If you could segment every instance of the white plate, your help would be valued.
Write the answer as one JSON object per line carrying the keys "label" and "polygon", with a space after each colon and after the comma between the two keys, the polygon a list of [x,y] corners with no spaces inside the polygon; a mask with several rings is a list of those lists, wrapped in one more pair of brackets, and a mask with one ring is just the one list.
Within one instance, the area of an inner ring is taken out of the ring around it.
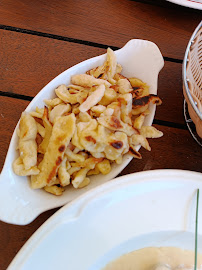
{"label": "white plate", "polygon": [[[32,190],[26,177],[16,176],[12,169],[12,164],[18,154],[16,150],[17,142],[17,133],[15,129],[10,145],[3,170],[0,177],[0,220],[10,223],[22,225],[29,223],[41,213],[47,210],[63,205],[90,189],[112,179],[119,174],[132,158],[128,155],[125,155],[122,165],[113,165],[111,172],[107,175],[97,175],[93,177],[90,185],[82,189],[67,188],[63,195],[59,197],[57,197],[47,193],[43,190]],[[130,77],[136,77],[141,79],[150,86],[150,93],[157,94],[157,88],[158,74],[164,64],[163,58],[157,46],[152,42],[141,40],[131,40],[121,49],[116,51],[117,60],[123,67],[123,75]],[[75,74],[85,73],[88,70],[101,64],[105,61],[106,55],[103,55],[87,60],[65,71],[44,87],[28,106],[26,111],[31,111],[35,110],[36,106],[41,107],[45,106],[42,100],[52,98],[54,95],[54,89],[61,84],[69,84],[71,76]],[[150,110],[150,114],[145,121],[145,125],[151,125],[155,114],[155,105],[151,105]]]}
{"label": "white plate", "polygon": [[[41,270],[47,269],[51,270],[56,269],[81,270],[96,270],[101,269],[108,262],[130,251],[149,246],[173,246],[194,250],[194,244],[195,212],[196,206],[196,189],[199,188],[202,192],[202,174],[194,172],[175,170],[152,170],[154,171],[141,172],[120,177],[96,188],[84,194],[69,204],[63,207],[41,226],[35,234],[31,237],[12,262],[8,270]],[[202,206],[202,196],[200,196],[199,207],[198,232],[199,233],[198,244],[199,252],[202,252],[202,211],[200,210]]]}
{"label": "white plate", "polygon": [[196,9],[202,10],[202,0],[167,0],[167,1],[183,6]]}

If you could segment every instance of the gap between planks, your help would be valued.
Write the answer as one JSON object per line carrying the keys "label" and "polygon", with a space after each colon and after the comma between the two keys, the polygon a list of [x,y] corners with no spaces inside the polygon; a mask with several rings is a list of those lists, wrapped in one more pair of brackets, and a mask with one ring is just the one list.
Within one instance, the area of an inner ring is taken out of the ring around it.
{"label": "gap between planks", "polygon": [[[113,50],[117,50],[121,48],[119,47],[117,47],[99,43],[77,39],[72,38],[63,36],[46,33],[42,32],[36,31],[20,28],[9,26],[4,25],[0,25],[0,29],[9,31],[22,33],[25,34],[38,36],[47,38],[65,41],[69,42],[74,43],[85,45],[87,46],[101,48],[106,49],[109,47]],[[182,65],[183,60],[169,57],[163,56],[164,60],[167,61],[177,63],[181,63]]]}
{"label": "gap between planks", "polygon": [[[153,124],[157,124],[157,125],[169,127],[176,128],[184,130],[188,129],[187,128],[186,124],[175,123],[173,122],[167,121],[156,119],[154,119]],[[32,101],[33,97],[12,93],[0,91],[0,96],[3,96],[17,99],[29,101]]]}
{"label": "gap between planks", "polygon": [[[119,47],[111,46],[103,44],[87,41],[71,38],[57,35],[40,32],[31,30],[25,29],[9,26],[4,25],[0,25],[0,29],[27,34],[30,35],[40,36],[43,37],[53,39],[65,41],[73,43],[81,44],[93,47],[103,48],[106,49],[109,47],[113,49],[114,50],[120,49]],[[176,128],[185,130],[186,129],[187,129],[186,125],[181,124],[172,122],[155,119],[154,120],[153,124],[158,124],[158,125]],[[12,98],[30,101],[34,98],[33,97],[12,93],[0,91],[0,96],[10,97]],[[177,63],[182,63],[183,61],[179,59],[176,59],[168,57],[164,57],[164,60],[167,61]]]}

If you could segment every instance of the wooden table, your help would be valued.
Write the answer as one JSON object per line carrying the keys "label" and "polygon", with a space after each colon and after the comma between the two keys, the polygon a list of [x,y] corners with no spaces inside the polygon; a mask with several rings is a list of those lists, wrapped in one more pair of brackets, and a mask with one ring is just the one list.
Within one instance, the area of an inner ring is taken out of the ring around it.
{"label": "wooden table", "polygon": [[[0,5],[0,97],[1,102],[0,115],[1,126],[0,147],[1,154],[0,159],[0,164],[2,168],[13,131],[22,112],[37,93],[52,79],[61,72],[86,59],[104,53],[108,46],[115,50],[123,46],[129,39],[136,38],[150,40],[157,44],[164,57],[165,65],[160,74],[158,92],[164,104],[157,108],[154,124],[157,128],[164,132],[164,136],[156,140],[150,140],[151,152],[141,149],[143,160],[133,160],[121,174],[126,174],[134,172],[164,168],[189,170],[202,172],[202,149],[192,138],[185,123],[183,113],[182,75],[182,62],[186,47],[192,33],[202,18],[201,11],[175,5],[163,0],[138,0],[134,1],[124,0],[119,1],[115,0],[84,1],[80,0],[54,0],[50,1],[40,0],[31,1],[21,0],[1,0]],[[5,269],[23,245],[29,238],[57,209],[53,209],[42,214],[30,224],[25,226],[19,226],[7,224],[0,222],[0,270]]]}

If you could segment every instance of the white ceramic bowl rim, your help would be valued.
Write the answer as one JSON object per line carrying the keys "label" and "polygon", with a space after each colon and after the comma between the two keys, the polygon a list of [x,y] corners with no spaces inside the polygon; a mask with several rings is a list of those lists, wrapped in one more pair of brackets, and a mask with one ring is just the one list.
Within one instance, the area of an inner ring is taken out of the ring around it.
{"label": "white ceramic bowl rim", "polygon": [[[174,236],[178,232],[194,232],[194,219],[195,207],[192,203],[193,197],[197,188],[202,188],[202,174],[196,172],[181,170],[164,169],[160,170],[145,171],[123,176],[102,185],[80,196],[67,205],[62,208],[46,221],[33,235],[22,248],[13,261],[8,269],[31,269],[37,269],[33,265],[29,265],[31,261],[35,266],[39,264],[39,256],[32,257],[32,253],[38,254],[42,258],[44,255],[35,252],[36,249],[44,249],[45,256],[42,260],[47,260],[48,264],[49,253],[48,248],[53,252],[57,252],[53,246],[51,249],[51,242],[53,245],[53,240],[57,240],[61,250],[66,250],[73,247],[72,242],[74,238],[77,243],[79,251],[77,256],[82,258],[82,248],[84,244],[90,257],[93,257],[97,253],[103,253],[99,251],[100,245],[95,245],[91,251],[94,255],[88,252],[89,248],[92,249],[91,243],[88,248],[85,236],[82,232],[86,229],[92,238],[91,241],[98,241],[102,242],[102,249],[107,250],[108,245],[122,242],[139,236],[153,232],[160,232],[173,231]],[[71,241],[61,241],[60,238],[51,238],[50,235],[55,232],[59,236],[64,235],[66,230],[66,237],[73,235],[82,235],[82,241],[77,237],[73,237]],[[109,221],[110,226],[109,233],[104,224],[100,224],[100,220],[104,217]],[[117,226],[119,229],[119,235],[112,233],[112,229],[116,231],[114,227],[115,220],[121,220]],[[49,237],[49,242],[50,247],[44,245],[44,241]],[[129,207],[121,209],[122,204]],[[199,225],[202,220],[202,215],[200,214]],[[123,230],[124,221],[127,229]],[[140,201],[142,201],[141,210],[139,206]],[[201,227],[199,227],[199,233],[201,236]],[[60,265],[65,263],[58,260]],[[154,196],[160,194],[161,198]],[[88,226],[93,230],[89,232]],[[106,242],[104,237],[109,237]],[[191,217],[191,223],[187,222]],[[101,233],[102,238],[98,239]],[[162,214],[165,218],[160,218]],[[111,212],[112,209],[117,213]],[[179,195],[182,196],[179,201]],[[126,220],[121,216],[125,216]],[[153,194],[150,199],[150,194]],[[139,243],[140,246],[144,243]],[[173,195],[172,199],[169,197]],[[148,211],[148,204],[150,209]],[[147,202],[144,201],[148,198]],[[128,215],[126,214],[128,209]]]}
{"label": "white ceramic bowl rim", "polygon": [[[17,157],[18,154],[16,150],[17,136],[17,126],[12,137],[4,166],[0,178],[0,203],[5,206],[0,207],[0,220],[10,223],[21,225],[27,224],[34,220],[38,215],[47,210],[55,208],[64,205],[88,190],[108,181],[116,177],[128,164],[131,160],[132,156],[128,154],[124,155],[122,164],[120,165],[113,164],[111,172],[106,175],[98,175],[91,177],[91,184],[82,189],[75,189],[71,186],[67,188],[62,196],[56,197],[42,190],[35,190],[31,189],[26,177],[17,176],[12,169],[12,163]],[[163,58],[159,49],[154,43],[144,40],[133,39],[126,43],[124,47],[116,51],[117,60],[123,67],[123,75],[130,77],[136,77],[147,83],[150,87],[150,94],[157,94],[158,75],[164,64]],[[52,98],[56,87],[61,84],[69,84],[72,75],[86,72],[88,70],[101,64],[105,61],[106,53],[84,61],[66,70],[55,78],[42,89],[27,107],[25,111],[30,111],[35,110],[36,106],[40,107],[45,105],[42,100]],[[155,105],[151,104],[150,109],[150,113],[146,118],[144,124],[148,126],[152,124],[155,112]],[[141,146],[137,146],[137,152]]]}

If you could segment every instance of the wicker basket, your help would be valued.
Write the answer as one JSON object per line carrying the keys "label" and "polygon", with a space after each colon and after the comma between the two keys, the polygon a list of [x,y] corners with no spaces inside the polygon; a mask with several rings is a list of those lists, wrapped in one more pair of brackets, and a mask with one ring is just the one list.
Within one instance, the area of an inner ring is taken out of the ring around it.
{"label": "wicker basket", "polygon": [[189,42],[186,50],[184,59],[183,64],[183,90],[184,96],[188,105],[188,111],[191,118],[195,125],[198,136],[202,139],[202,21],[195,30]]}

